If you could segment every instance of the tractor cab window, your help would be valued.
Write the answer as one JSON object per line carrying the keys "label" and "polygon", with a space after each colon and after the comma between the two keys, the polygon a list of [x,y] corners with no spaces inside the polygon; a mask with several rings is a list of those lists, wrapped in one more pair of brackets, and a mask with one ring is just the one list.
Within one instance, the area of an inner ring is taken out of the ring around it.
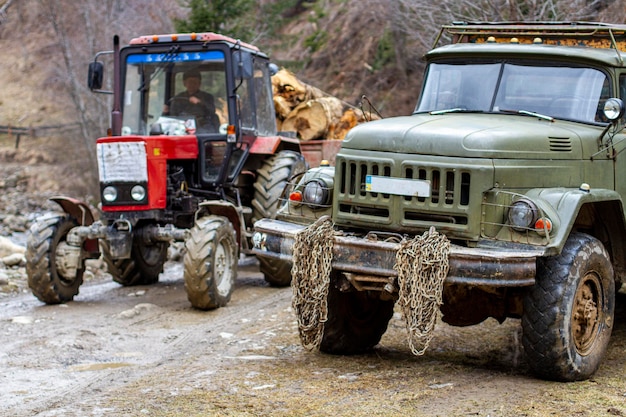
{"label": "tractor cab window", "polygon": [[273,94],[271,88],[271,84],[268,63],[266,62],[254,61],[254,76],[252,80],[254,86],[257,112],[256,113],[258,135],[265,136],[274,135],[276,131],[275,113],[273,103]]}
{"label": "tractor cab window", "polygon": [[124,120],[122,134],[135,134],[146,135],[150,132],[171,135],[181,135],[199,133],[219,133],[221,126],[228,124],[228,114],[224,54],[220,51],[207,51],[203,52],[168,54],[131,54],[126,59],[126,72],[123,107]]}
{"label": "tractor cab window", "polygon": [[276,126],[272,92],[268,64],[266,61],[254,60],[254,72],[252,78],[243,80],[242,84],[237,91],[241,108],[241,117],[242,129],[258,136],[271,136],[276,134]]}

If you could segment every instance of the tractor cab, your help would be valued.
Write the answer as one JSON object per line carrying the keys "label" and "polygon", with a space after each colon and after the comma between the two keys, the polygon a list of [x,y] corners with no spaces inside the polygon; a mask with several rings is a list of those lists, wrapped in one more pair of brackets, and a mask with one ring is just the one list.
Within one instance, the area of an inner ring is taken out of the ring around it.
{"label": "tractor cab", "polygon": [[[112,136],[153,136],[178,138],[177,143],[196,139],[198,154],[193,169],[185,167],[187,185],[220,198],[223,188],[228,188],[236,180],[257,137],[275,137],[276,133],[268,57],[254,46],[214,33],[144,36],[133,39],[118,52],[112,51],[118,58],[114,65],[114,75],[120,79],[113,82],[114,102],[112,120]],[[93,90],[101,90],[104,69],[97,57],[90,67],[89,85]]]}

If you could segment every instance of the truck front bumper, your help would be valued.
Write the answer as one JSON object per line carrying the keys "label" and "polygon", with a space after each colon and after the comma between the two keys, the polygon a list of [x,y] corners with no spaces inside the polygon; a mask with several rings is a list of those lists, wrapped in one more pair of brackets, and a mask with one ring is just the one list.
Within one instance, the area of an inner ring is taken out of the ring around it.
{"label": "truck front bumper", "polygon": [[[474,248],[451,244],[448,258],[449,270],[445,283],[485,287],[521,287],[535,285],[536,258],[544,255],[543,249],[501,242],[490,242]],[[396,253],[400,247],[399,243],[367,239],[355,236],[343,235],[336,235],[334,239],[332,268],[336,270],[361,275],[370,275],[386,277],[397,277],[398,273],[393,267],[396,260]],[[256,256],[277,259],[287,262],[292,262],[292,251],[297,233],[303,230],[307,226],[276,220],[263,219],[255,222],[253,240],[254,246],[252,251]]]}

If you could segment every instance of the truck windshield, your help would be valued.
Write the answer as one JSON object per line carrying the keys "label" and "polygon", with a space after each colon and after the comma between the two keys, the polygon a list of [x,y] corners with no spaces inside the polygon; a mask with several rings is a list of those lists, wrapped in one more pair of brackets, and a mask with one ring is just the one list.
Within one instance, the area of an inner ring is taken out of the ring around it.
{"label": "truck windshield", "polygon": [[158,53],[131,54],[126,57],[126,70],[123,100],[123,122],[122,135],[135,134],[145,135],[156,128],[163,133],[173,135],[192,134],[196,132],[218,132],[221,125],[228,123],[228,113],[223,51],[204,51],[202,52]]}
{"label": "truck windshield", "polygon": [[605,74],[597,69],[580,67],[554,66],[508,63],[460,64],[430,63],[428,70],[427,77],[420,101],[416,109],[416,113],[448,110],[461,111],[494,112],[530,112],[552,117],[591,123],[604,122],[600,111],[605,101],[609,96],[609,82]]}

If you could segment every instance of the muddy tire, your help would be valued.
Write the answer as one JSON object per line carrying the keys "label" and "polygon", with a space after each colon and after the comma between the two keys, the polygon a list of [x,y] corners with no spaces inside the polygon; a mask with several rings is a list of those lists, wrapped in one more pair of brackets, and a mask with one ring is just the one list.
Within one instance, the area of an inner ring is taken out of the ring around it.
{"label": "muddy tire", "polygon": [[[254,197],[252,202],[253,210],[252,222],[265,218],[274,219],[280,206],[280,198],[289,180],[293,176],[304,172],[307,168],[306,162],[301,154],[291,151],[282,151],[264,161],[262,166],[257,172],[257,179],[254,185]],[[291,281],[291,264],[279,260],[259,257],[260,270],[264,275],[266,282],[274,286],[288,286]]]}
{"label": "muddy tire", "polygon": [[259,269],[261,273],[263,273],[265,281],[272,286],[279,287],[289,286],[291,282],[291,270],[292,266],[291,262],[286,262],[271,258],[258,257],[259,263]]}
{"label": "muddy tire", "polygon": [[193,307],[203,310],[208,310],[225,306],[230,300],[237,274],[238,248],[234,229],[228,219],[220,216],[206,216],[197,221],[185,242],[186,251],[184,257],[184,279],[187,296]]}
{"label": "muddy tire", "polygon": [[573,233],[568,239],[561,254],[557,256],[539,259],[537,267],[537,281],[524,301],[524,312],[522,317],[523,337],[523,344],[529,364],[534,373],[545,379],[563,381],[572,381],[588,379],[598,368],[607,348],[613,324],[615,297],[614,273],[610,259],[603,245],[594,237],[579,233]]}
{"label": "muddy tire", "polygon": [[328,318],[324,326],[323,335],[319,350],[326,353],[347,355],[361,353],[371,349],[379,342],[386,329],[393,314],[394,304],[393,300],[385,301],[379,299],[380,293],[372,293],[364,291],[341,292],[331,281],[328,297]]}
{"label": "muddy tire", "polygon": [[103,259],[114,281],[124,286],[149,285],[157,283],[167,257],[168,243],[164,242],[160,242],[149,244],[145,243],[137,232],[134,233],[130,259],[113,259],[110,254],[109,243],[103,239],[100,240],[100,246]]}
{"label": "muddy tire", "polygon": [[28,278],[28,284],[34,295],[41,301],[47,304],[58,304],[73,300],[74,296],[78,294],[79,288],[83,281],[84,269],[84,264],[73,274],[63,268],[62,259],[63,249],[67,246],[66,239],[68,232],[78,224],[68,216],[54,214],[41,217],[31,226],[26,249],[26,270]]}

